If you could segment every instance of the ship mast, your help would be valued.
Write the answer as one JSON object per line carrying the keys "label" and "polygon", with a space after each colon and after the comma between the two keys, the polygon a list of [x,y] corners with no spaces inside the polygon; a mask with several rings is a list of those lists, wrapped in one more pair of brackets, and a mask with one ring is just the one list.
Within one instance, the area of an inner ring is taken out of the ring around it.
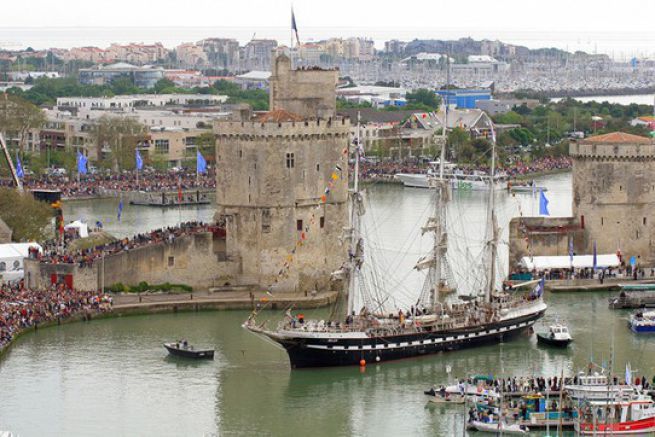
{"label": "ship mast", "polygon": [[353,315],[355,311],[355,293],[358,287],[358,272],[362,264],[363,246],[360,230],[361,198],[359,191],[359,175],[360,155],[361,151],[360,144],[360,114],[358,111],[354,158],[355,157],[353,181],[353,186],[351,194],[351,214],[350,218],[348,260],[349,275],[348,288],[347,311],[347,316]]}
{"label": "ship mast", "polygon": [[492,147],[488,205],[487,222],[488,229],[487,231],[488,239],[489,261],[487,283],[485,297],[486,302],[491,302],[491,297],[495,289],[497,240],[498,236],[497,227],[497,221],[495,213],[495,148],[496,144],[495,133],[491,124],[492,138]]}

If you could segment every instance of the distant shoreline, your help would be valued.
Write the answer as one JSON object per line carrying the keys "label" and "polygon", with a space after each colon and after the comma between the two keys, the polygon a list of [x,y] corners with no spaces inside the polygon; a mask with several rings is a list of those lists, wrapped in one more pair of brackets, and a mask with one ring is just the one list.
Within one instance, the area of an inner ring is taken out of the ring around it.
{"label": "distant shoreline", "polygon": [[[545,91],[525,90],[526,93],[531,94],[531,97],[542,97],[550,99],[560,99],[586,97],[604,97],[655,94],[655,86],[650,87],[638,88],[600,89],[587,89],[565,90],[549,90]],[[501,98],[510,97],[514,92],[504,92],[497,95]]]}

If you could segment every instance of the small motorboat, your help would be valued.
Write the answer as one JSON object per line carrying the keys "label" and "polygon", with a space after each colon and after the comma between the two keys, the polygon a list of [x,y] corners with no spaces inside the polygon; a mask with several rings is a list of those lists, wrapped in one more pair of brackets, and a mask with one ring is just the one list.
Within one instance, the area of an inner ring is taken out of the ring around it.
{"label": "small motorboat", "polygon": [[632,331],[636,333],[651,333],[655,332],[655,311],[642,311],[640,310],[631,315],[629,321],[629,325]]}
{"label": "small motorboat", "polygon": [[473,420],[468,422],[468,428],[471,429],[483,432],[488,432],[493,433],[498,435],[503,434],[529,434],[529,429],[526,425],[512,424],[508,424],[502,421],[498,422],[485,422],[477,420]]}
{"label": "small motorboat", "polygon": [[441,390],[436,390],[432,388],[423,392],[428,397],[428,401],[433,403],[444,404],[465,404],[465,397],[461,395],[457,394],[452,394],[446,391],[443,385]]}
{"label": "small motorboat", "polygon": [[180,342],[170,343],[164,343],[164,347],[166,348],[170,355],[187,358],[204,359],[213,359],[214,355],[214,349],[196,349],[185,341]]}
{"label": "small motorboat", "polygon": [[573,339],[569,332],[568,327],[560,323],[556,323],[556,324],[549,326],[548,331],[544,332],[538,332],[537,335],[538,343],[540,343],[552,346],[563,347],[567,347],[573,340]]}

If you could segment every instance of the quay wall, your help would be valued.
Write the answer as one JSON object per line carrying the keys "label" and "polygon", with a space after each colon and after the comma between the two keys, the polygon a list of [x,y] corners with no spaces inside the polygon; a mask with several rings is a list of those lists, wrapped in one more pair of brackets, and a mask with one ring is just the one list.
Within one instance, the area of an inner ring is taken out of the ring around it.
{"label": "quay wall", "polygon": [[110,255],[95,260],[91,266],[81,266],[77,264],[50,264],[28,259],[25,260],[25,277],[29,287],[42,288],[49,286],[53,280],[65,281],[67,276],[71,278],[72,285],[79,290],[99,290],[104,282],[105,287],[118,283],[129,285],[136,285],[144,281],[151,284],[174,283],[186,284],[196,289],[228,284],[233,285],[240,266],[225,256],[223,238],[218,238],[211,232],[180,236],[170,243],[156,243]]}
{"label": "quay wall", "polygon": [[524,256],[564,256],[569,254],[569,239],[573,237],[574,253],[582,254],[587,244],[587,239],[578,221],[572,217],[515,217],[510,220],[509,241],[509,263],[511,272]]}

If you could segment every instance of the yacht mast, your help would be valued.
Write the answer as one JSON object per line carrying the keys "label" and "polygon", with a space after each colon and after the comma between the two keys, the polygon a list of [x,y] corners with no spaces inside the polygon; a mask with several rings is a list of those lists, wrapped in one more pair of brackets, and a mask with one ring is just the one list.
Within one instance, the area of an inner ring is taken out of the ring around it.
{"label": "yacht mast", "polygon": [[493,125],[491,125],[492,143],[492,150],[490,176],[489,187],[488,212],[487,216],[489,256],[489,261],[487,283],[485,297],[487,302],[491,302],[491,297],[495,288],[497,239],[497,222],[495,212],[495,154],[496,140]]}
{"label": "yacht mast", "polygon": [[362,244],[360,234],[360,222],[359,218],[361,205],[360,206],[359,181],[360,150],[360,114],[358,111],[355,145],[355,157],[353,181],[353,186],[351,194],[351,211],[349,235],[349,248],[348,252],[349,260],[349,276],[348,289],[347,312],[348,316],[353,315],[355,310],[354,305],[355,293],[358,286],[357,275],[361,262],[361,258]]}

